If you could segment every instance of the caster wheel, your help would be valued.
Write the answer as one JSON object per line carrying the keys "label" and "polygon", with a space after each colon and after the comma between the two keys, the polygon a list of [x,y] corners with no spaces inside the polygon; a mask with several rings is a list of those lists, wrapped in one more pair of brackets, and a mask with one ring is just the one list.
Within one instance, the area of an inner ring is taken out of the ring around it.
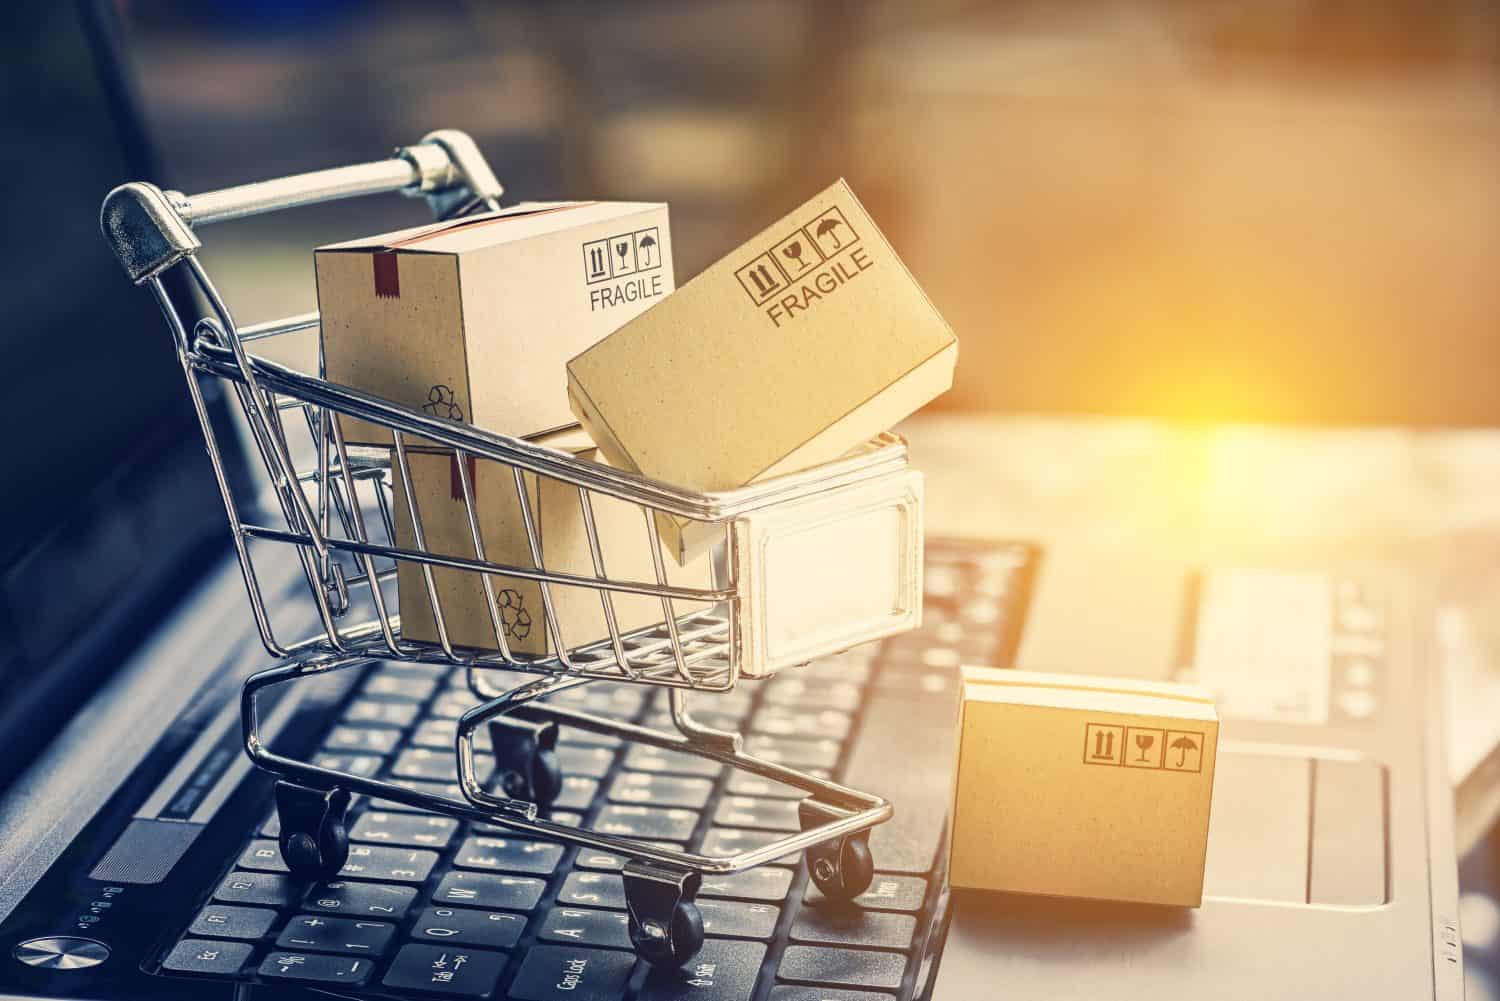
{"label": "caster wheel", "polygon": [[278,783],[277,792],[278,810],[282,827],[279,844],[283,859],[294,877],[311,880],[331,877],[342,869],[349,856],[349,840],[345,817],[350,797],[346,792],[336,790],[327,792]]}
{"label": "caster wheel", "polygon": [[845,901],[851,900],[865,891],[872,882],[874,870],[873,856],[865,837],[849,837],[844,840],[837,855],[837,864],[832,854],[813,856],[809,860],[812,879],[820,891],[829,899]]}
{"label": "caster wheel", "polygon": [[563,784],[563,774],[561,765],[555,750],[546,749],[538,752],[532,763],[531,789],[535,802],[542,807],[549,806],[561,792]]}
{"label": "caster wheel", "polygon": [[630,938],[638,955],[652,965],[665,968],[680,968],[695,956],[702,947],[705,937],[701,914],[694,902],[680,901],[673,909],[670,932],[653,922],[642,925],[632,918],[629,927]]}

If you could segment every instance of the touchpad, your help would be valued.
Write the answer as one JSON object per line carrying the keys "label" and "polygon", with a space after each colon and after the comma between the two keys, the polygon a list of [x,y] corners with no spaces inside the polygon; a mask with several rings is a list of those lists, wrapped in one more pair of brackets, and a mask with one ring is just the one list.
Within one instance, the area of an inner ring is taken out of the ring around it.
{"label": "touchpad", "polygon": [[1224,751],[1217,760],[1204,889],[1205,897],[1309,904],[1378,905],[1386,902],[1385,769],[1378,763]]}

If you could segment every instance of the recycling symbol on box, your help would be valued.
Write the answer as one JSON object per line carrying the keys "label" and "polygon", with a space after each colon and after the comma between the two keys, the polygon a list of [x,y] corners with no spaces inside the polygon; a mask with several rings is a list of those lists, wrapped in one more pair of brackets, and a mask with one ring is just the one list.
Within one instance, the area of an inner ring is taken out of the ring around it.
{"label": "recycling symbol on box", "polygon": [[513,639],[524,640],[528,637],[532,626],[532,619],[529,612],[524,606],[523,596],[513,589],[503,589],[498,595],[502,624],[506,635]]}
{"label": "recycling symbol on box", "polygon": [[422,405],[422,410],[432,416],[455,421],[464,421],[464,416],[461,406],[457,403],[454,391],[445,384],[434,384],[429,390],[426,403]]}

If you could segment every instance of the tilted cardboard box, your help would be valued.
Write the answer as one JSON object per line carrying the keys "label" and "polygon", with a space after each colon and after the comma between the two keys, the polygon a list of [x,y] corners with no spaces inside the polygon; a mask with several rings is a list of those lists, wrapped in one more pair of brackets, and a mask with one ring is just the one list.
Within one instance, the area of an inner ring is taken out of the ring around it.
{"label": "tilted cardboard box", "polygon": [[951,827],[950,877],[953,887],[1194,907],[1201,903],[1219,723],[1210,693],[1188,686],[1069,675],[965,667],[959,725],[960,746]]}
{"label": "tilted cardboard box", "polygon": [[[476,557],[456,460],[452,453],[408,451],[408,460],[427,551],[472,559]],[[528,473],[523,475],[547,570],[592,577],[596,575],[576,486]],[[530,569],[534,567],[512,468],[490,461],[472,460],[470,480],[487,561]],[[652,536],[641,507],[595,492],[589,495],[608,578],[655,584]],[[484,587],[477,572],[435,567],[433,577],[451,644],[490,650],[498,648]],[[506,641],[512,653],[539,655],[555,652],[545,616],[540,583],[497,575],[492,578]],[[609,637],[599,591],[583,587],[553,584],[551,596],[563,642],[571,648]],[[404,639],[436,643],[439,639],[420,563],[399,561],[397,578]],[[617,626],[623,633],[665,621],[660,598],[615,592],[612,599]],[[663,560],[672,586],[712,588],[712,566],[706,557],[683,568]],[[399,481],[395,487],[397,546],[417,549],[406,495]],[[541,442],[585,460],[596,459],[593,443],[576,433],[543,437]],[[706,609],[704,605],[678,600],[673,607],[677,617]]]}
{"label": "tilted cardboard box", "polygon": [[[521,438],[574,424],[566,399],[565,362],[673,291],[674,283],[667,207],[663,204],[582,202],[524,205],[492,213],[321,247],[314,254],[327,379],[430,414]],[[348,417],[340,419],[347,440],[354,444],[390,444],[389,431]]]}
{"label": "tilted cardboard box", "polygon": [[[703,272],[672,295],[568,363],[569,403],[612,464],[698,491],[730,489],[837,458],[911,413],[951,386],[958,341],[844,182],[840,181]],[[719,535],[701,524],[660,516],[663,538],[681,561],[701,551]]]}

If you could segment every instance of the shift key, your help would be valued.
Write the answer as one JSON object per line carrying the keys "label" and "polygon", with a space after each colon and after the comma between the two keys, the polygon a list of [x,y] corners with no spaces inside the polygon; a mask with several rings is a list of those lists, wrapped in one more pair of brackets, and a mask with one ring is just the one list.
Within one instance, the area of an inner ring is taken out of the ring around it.
{"label": "shift key", "polygon": [[877,794],[896,804],[894,818],[872,829],[870,843],[876,870],[900,874],[923,874],[932,870],[943,834],[954,767],[956,706],[955,695],[919,697],[876,689],[862,715],[862,727],[842,781],[845,785]]}

